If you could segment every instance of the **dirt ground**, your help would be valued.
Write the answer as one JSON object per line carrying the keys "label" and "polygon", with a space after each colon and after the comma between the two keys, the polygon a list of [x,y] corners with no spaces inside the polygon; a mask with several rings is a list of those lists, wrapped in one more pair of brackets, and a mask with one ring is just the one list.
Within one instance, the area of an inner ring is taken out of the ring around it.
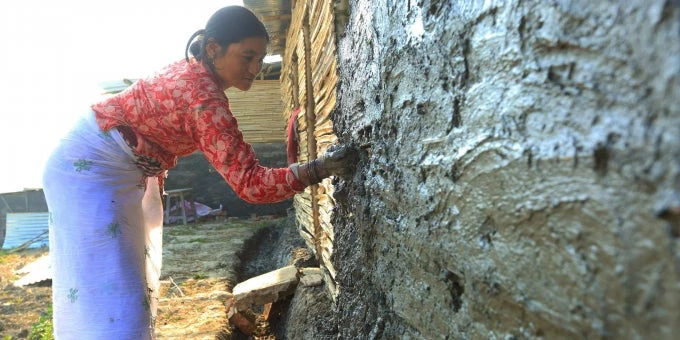
{"label": "dirt ground", "polygon": [[[196,223],[185,226],[173,225],[164,227],[164,242],[161,296],[155,328],[158,339],[247,339],[226,321],[225,303],[230,297],[233,286],[240,281],[276,268],[278,264],[272,253],[272,249],[284,247],[283,253],[295,253],[294,248],[280,239],[282,233],[278,230],[286,224],[286,219],[257,218],[246,220],[236,219]],[[0,253],[0,340],[27,338],[32,328],[51,304],[51,294],[50,281],[24,287],[15,287],[11,284],[21,276],[14,272],[47,253],[48,249],[32,249],[9,254],[5,252]],[[255,310],[252,317],[259,318],[258,329],[252,339],[276,339],[274,332]]]}
{"label": "dirt ground", "polygon": [[30,249],[10,254],[0,252],[0,339],[14,339],[27,338],[34,324],[39,321],[41,313],[45,312],[51,304],[51,289],[49,282],[41,285],[33,285],[26,287],[15,287],[12,283],[21,277],[14,272],[47,253],[47,249]]}

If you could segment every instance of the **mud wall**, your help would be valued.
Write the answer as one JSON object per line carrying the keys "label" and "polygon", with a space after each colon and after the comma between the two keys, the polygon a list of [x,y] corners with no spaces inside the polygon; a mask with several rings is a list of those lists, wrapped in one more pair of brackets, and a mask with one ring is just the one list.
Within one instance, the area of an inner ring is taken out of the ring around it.
{"label": "mud wall", "polygon": [[453,339],[584,338],[631,338],[668,339],[680,333],[680,39],[680,3],[660,0],[598,1],[583,0],[430,1],[350,0],[348,24],[338,46],[341,81],[335,124],[340,141],[357,143],[368,149],[353,180],[340,184],[334,259],[340,291],[336,307],[340,334],[347,338],[449,338]]}

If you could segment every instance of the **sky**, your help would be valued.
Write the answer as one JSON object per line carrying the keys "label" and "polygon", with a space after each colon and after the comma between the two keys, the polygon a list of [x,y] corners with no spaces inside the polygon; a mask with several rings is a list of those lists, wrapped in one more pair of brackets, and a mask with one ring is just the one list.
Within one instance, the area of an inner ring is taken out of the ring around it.
{"label": "sky", "polygon": [[242,1],[214,0],[183,1],[149,0],[86,1],[78,0],[52,1],[10,0],[0,3],[0,139],[0,193],[19,191],[29,188],[40,188],[43,168],[48,156],[59,140],[79,116],[87,112],[90,104],[101,98],[101,83],[129,78],[139,78],[147,76],[169,63],[182,58],[188,38],[197,30],[204,27],[210,16],[219,8],[233,4],[242,4]]}

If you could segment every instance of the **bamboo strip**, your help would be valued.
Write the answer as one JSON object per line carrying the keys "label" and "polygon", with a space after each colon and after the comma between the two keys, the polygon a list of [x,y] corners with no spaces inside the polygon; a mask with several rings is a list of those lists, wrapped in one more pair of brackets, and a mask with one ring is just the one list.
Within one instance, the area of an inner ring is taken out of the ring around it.
{"label": "bamboo strip", "polygon": [[314,244],[314,240],[311,235],[305,232],[303,232],[302,231],[301,236],[304,240],[308,248],[312,250],[314,249],[313,244]]}
{"label": "bamboo strip", "polygon": [[323,252],[322,250],[322,255],[321,255],[325,266],[329,271],[330,274],[334,281],[337,275],[337,272],[331,262],[330,257],[330,253],[326,251],[325,252],[325,248]]}
{"label": "bamboo strip", "polygon": [[333,214],[334,207],[330,205],[325,205],[320,207],[321,212],[324,216],[324,217],[323,221],[328,223],[330,226],[332,216]]}
{"label": "bamboo strip", "polygon": [[296,195],[293,197],[295,203],[304,204],[309,204],[311,201],[310,193],[306,191]]}
{"label": "bamboo strip", "polygon": [[297,220],[299,224],[298,231],[301,233],[306,233],[311,234],[312,232],[309,226],[312,222],[310,219],[309,215],[304,214],[300,214],[297,216]]}
{"label": "bamboo strip", "polygon": [[[319,203],[326,207],[326,206],[329,207],[333,208],[335,205],[335,201],[331,194],[327,192],[322,195],[318,195]],[[325,189],[328,190],[328,188]]]}
{"label": "bamboo strip", "polygon": [[322,250],[326,255],[330,262],[331,257],[333,253],[333,244],[332,242],[329,238],[324,235],[321,240]]}
{"label": "bamboo strip", "polygon": [[313,78],[319,80],[315,85],[314,91],[319,92],[326,86],[330,86],[328,88],[334,90],[337,82],[334,78],[336,73],[337,61],[333,57],[331,60],[332,55],[325,59],[320,59],[313,72]]}
{"label": "bamboo strip", "polygon": [[335,235],[333,230],[333,226],[329,223],[325,221],[322,220],[321,222],[321,226],[328,239],[332,242],[335,240]]}
{"label": "bamboo strip", "polygon": [[314,225],[312,208],[311,203],[311,195],[305,192],[306,193],[299,194],[294,197],[294,202],[296,209],[296,213],[299,218],[297,219],[300,223],[310,234],[314,235]]}
{"label": "bamboo strip", "polygon": [[320,17],[321,6],[319,1],[311,1],[309,9],[310,23],[310,39],[314,40],[317,33],[315,29],[318,23],[323,23],[323,18]]}
{"label": "bamboo strip", "polygon": [[256,80],[251,90],[247,92],[232,90],[226,92],[229,99],[230,108],[233,114],[237,118],[239,128],[242,132],[245,140],[250,143],[285,142],[285,126],[278,118],[283,106],[281,99],[279,95],[281,86],[278,81],[272,80]]}
{"label": "bamboo strip", "polygon": [[328,53],[334,54],[335,50],[334,46],[335,42],[334,39],[329,36],[318,36],[316,40],[313,43],[313,50],[311,58],[315,66],[314,72],[315,76],[319,74],[320,70],[325,69],[323,66],[327,63],[322,62],[324,56]]}
{"label": "bamboo strip", "polygon": [[303,223],[307,223],[306,220],[310,215],[311,217],[311,210],[309,206],[308,202],[298,202],[296,204],[296,208],[298,209],[296,212],[302,220]]}
{"label": "bamboo strip", "polygon": [[304,216],[300,216],[302,217],[297,218],[298,226],[298,233],[302,236],[304,237],[304,234],[309,234],[309,232],[307,228],[306,229],[306,224]]}
{"label": "bamboo strip", "polygon": [[[315,62],[318,62],[318,60],[321,56],[326,48],[333,48],[335,38],[329,33],[332,31],[333,23],[332,21],[330,22],[317,22],[313,30],[313,45]],[[329,20],[325,17],[320,19],[323,20]]]}
{"label": "bamboo strip", "polygon": [[324,106],[335,100],[336,93],[335,92],[335,83],[329,83],[323,88],[322,87],[316,95],[315,93],[315,100],[317,105]]}
{"label": "bamboo strip", "polygon": [[309,193],[305,191],[299,194],[295,195],[293,199],[295,204],[305,205],[309,205],[310,201],[311,203],[311,198]]}
{"label": "bamboo strip", "polygon": [[320,208],[321,210],[320,214],[323,215],[321,219],[321,222],[326,224],[330,229],[329,234],[333,234],[331,220],[333,216],[333,212],[334,210],[333,208],[323,207],[325,208]]}
{"label": "bamboo strip", "polygon": [[319,92],[322,88],[328,84],[330,86],[335,87],[335,81],[331,82],[334,76],[335,68],[337,65],[337,61],[329,58],[330,59],[319,59],[313,71],[313,78],[319,80],[315,84],[314,91]]}
{"label": "bamboo strip", "polygon": [[[292,16],[290,24],[288,29],[287,42],[300,41],[296,39],[297,33],[301,30],[302,22],[305,13],[307,9],[307,1],[299,0],[301,1],[297,1],[292,11]],[[289,49],[287,45],[286,49],[286,53],[284,53],[283,64],[285,65],[290,63],[292,59],[292,49]]]}
{"label": "bamboo strip", "polygon": [[337,301],[337,297],[339,293],[339,286],[338,286],[336,281],[331,277],[328,270],[324,267],[323,273],[324,277],[324,281],[326,284],[327,289],[334,303]]}
{"label": "bamboo strip", "polygon": [[[329,30],[334,24],[331,17],[328,15],[328,11],[323,9],[328,7],[326,6],[318,6],[314,15],[314,17],[318,19],[312,28],[312,37],[314,44],[314,48],[318,50],[322,49],[329,39],[331,38],[328,33]],[[318,62],[318,54],[314,56],[316,60],[313,61]]]}

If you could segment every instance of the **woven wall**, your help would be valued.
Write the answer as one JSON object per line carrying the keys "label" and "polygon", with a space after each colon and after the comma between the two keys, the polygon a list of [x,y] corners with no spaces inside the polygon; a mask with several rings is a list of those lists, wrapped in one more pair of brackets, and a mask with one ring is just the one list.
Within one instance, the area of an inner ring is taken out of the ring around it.
{"label": "woven wall", "polygon": [[262,143],[285,142],[285,125],[281,120],[282,105],[281,96],[280,82],[276,80],[255,80],[250,90],[246,92],[233,88],[226,91],[231,110],[238,121],[239,127],[243,134],[245,141],[251,144]]}
{"label": "woven wall", "polygon": [[[287,122],[295,107],[300,109],[297,118],[299,126],[300,143],[297,157],[301,162],[314,159],[338,139],[334,134],[331,115],[336,105],[337,66],[333,2],[320,0],[300,0],[295,2],[288,36],[281,77],[281,87],[283,102],[283,115]],[[314,251],[325,273],[326,284],[335,300],[338,290],[335,279],[336,272],[331,262],[334,235],[331,219],[335,205],[330,179],[325,179],[321,184],[308,187],[304,193],[295,196],[294,203],[299,231],[310,249]]]}

